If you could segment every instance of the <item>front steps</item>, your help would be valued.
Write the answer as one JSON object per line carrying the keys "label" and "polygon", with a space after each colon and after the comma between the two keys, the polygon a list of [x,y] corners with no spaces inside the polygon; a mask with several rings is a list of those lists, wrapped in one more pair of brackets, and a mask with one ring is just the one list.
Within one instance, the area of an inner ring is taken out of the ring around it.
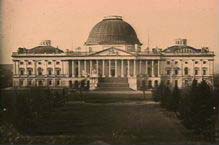
{"label": "front steps", "polygon": [[118,78],[112,77],[110,78],[100,78],[99,81],[97,90],[108,91],[130,91],[133,90],[129,88],[128,79],[129,78]]}

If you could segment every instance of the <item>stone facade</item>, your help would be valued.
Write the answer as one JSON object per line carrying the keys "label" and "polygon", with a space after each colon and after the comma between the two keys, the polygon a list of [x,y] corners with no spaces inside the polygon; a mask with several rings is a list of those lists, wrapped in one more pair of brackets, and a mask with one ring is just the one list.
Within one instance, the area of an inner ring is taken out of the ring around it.
{"label": "stone facade", "polygon": [[[127,32],[121,32],[110,35],[110,39],[104,32],[104,40],[107,40],[107,44],[96,44],[101,37],[95,40],[95,44],[91,46],[93,38],[89,38],[89,45],[85,44],[82,50],[76,51],[68,51],[64,52],[58,48],[52,47],[51,45],[51,41],[47,40],[39,46],[31,49],[19,48],[17,52],[13,52],[12,56],[13,62],[13,86],[16,87],[42,86],[51,87],[73,87],[76,82],[86,79],[90,81],[90,89],[95,90],[98,86],[98,82],[100,78],[128,78],[129,88],[136,90],[141,89],[142,84],[142,80],[146,81],[147,88],[150,89],[158,85],[162,81],[170,85],[177,85],[180,87],[184,87],[189,84],[190,84],[193,79],[200,81],[203,79],[207,80],[209,84],[213,84],[214,66],[214,53],[210,51],[206,48],[198,49],[188,46],[186,39],[177,39],[175,45],[174,45],[163,50],[161,49],[155,48],[150,51],[147,49],[141,49],[141,44],[136,36],[135,40],[139,44],[130,44],[132,42],[129,38],[126,42],[126,37],[121,34]],[[114,32],[117,28],[114,26],[112,31]],[[112,19],[112,18],[108,20],[113,24]],[[97,31],[103,31],[101,26],[97,26],[102,29]],[[124,27],[128,29],[129,29],[129,25]],[[104,20],[104,27],[107,24]],[[137,35],[133,31],[133,36]],[[114,43],[119,41],[119,45]],[[115,21],[123,21],[121,19]],[[123,36],[121,38],[116,35]],[[110,40],[114,41],[110,44]],[[95,32],[91,32],[96,34],[96,27]],[[96,38],[93,34],[91,36]],[[118,38],[118,41],[114,40]]]}

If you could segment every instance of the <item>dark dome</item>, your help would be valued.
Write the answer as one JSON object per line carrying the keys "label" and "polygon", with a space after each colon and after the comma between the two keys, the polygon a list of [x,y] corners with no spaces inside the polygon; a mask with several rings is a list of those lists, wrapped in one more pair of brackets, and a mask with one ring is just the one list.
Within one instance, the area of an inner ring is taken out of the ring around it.
{"label": "dark dome", "polygon": [[110,17],[104,18],[102,21],[95,25],[91,31],[87,40],[85,44],[87,45],[108,44],[133,44],[131,45],[137,44],[142,45],[137,37],[136,33],[132,26],[126,22],[122,20],[122,17],[118,16],[112,16]]}
{"label": "dark dome", "polygon": [[31,49],[28,50],[28,53],[39,54],[46,54],[44,53],[49,54],[57,53],[55,54],[59,53],[63,53],[63,51],[58,48],[56,48],[52,46],[39,46],[35,47]]}

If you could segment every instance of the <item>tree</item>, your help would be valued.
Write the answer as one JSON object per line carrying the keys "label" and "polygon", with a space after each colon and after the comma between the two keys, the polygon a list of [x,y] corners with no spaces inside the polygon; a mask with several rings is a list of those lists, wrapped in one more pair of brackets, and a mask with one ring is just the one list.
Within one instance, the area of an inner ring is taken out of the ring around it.
{"label": "tree", "polygon": [[184,93],[182,103],[180,103],[181,107],[180,114],[181,112],[181,118],[183,123],[187,128],[192,130],[194,134],[201,136],[207,141],[211,141],[213,136],[212,133],[214,122],[213,113],[213,99],[212,90],[205,80],[203,80],[199,85],[196,80],[193,80],[192,84],[188,92],[189,93]]}
{"label": "tree", "polygon": [[176,87],[174,87],[172,92],[169,98],[169,103],[168,101],[169,105],[168,105],[170,110],[176,112],[174,113],[178,112],[178,109],[180,97],[180,91],[177,85],[174,86]]}

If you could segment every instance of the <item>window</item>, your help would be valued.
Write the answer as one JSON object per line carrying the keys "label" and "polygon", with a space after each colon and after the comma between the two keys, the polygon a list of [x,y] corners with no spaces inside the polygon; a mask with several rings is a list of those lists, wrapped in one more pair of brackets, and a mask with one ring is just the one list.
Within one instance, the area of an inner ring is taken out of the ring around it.
{"label": "window", "polygon": [[185,80],[185,85],[188,85],[188,80]]}
{"label": "window", "polygon": [[195,61],[195,64],[198,64],[198,61]]}
{"label": "window", "polygon": [[178,86],[178,80],[175,80],[175,86]]}
{"label": "window", "polygon": [[28,75],[32,75],[32,70],[30,69],[28,69]]}
{"label": "window", "polygon": [[195,75],[198,75],[198,69],[195,69]]}
{"label": "window", "polygon": [[61,63],[60,62],[56,62],[57,65]]}
{"label": "window", "polygon": [[170,61],[167,61],[168,66],[170,63]]}
{"label": "window", "polygon": [[175,61],[175,64],[178,64],[178,61]]}
{"label": "window", "polygon": [[175,75],[178,75],[178,69],[175,69]]}
{"label": "window", "polygon": [[52,80],[49,80],[48,83],[49,86],[53,85],[52,84]]}
{"label": "window", "polygon": [[20,69],[20,75],[24,75],[24,69]]}
{"label": "window", "polygon": [[184,70],[184,74],[187,75],[188,75],[189,72],[187,66]]}
{"label": "window", "polygon": [[21,61],[20,60],[20,65],[23,65],[25,63]]}
{"label": "window", "polygon": [[28,64],[29,65],[33,64],[29,61]]}
{"label": "window", "polygon": [[43,75],[43,73],[41,72],[43,72],[42,68],[38,68],[38,75]]}
{"label": "window", "polygon": [[205,69],[203,69],[203,75],[206,75],[207,74],[207,70]]}
{"label": "window", "polygon": [[48,69],[48,75],[52,75],[52,69]]}
{"label": "window", "polygon": [[203,61],[203,64],[206,64],[206,61]]}
{"label": "window", "polygon": [[185,63],[186,64],[188,64],[187,60]]}
{"label": "window", "polygon": [[50,60],[48,63],[49,65],[52,64]]}
{"label": "window", "polygon": [[23,85],[23,80],[19,80],[19,86],[23,86],[24,84]]}
{"label": "window", "polygon": [[56,75],[60,75],[60,70],[58,68],[56,71]]}
{"label": "window", "polygon": [[152,88],[152,81],[150,79],[148,82],[148,87],[149,89]]}
{"label": "window", "polygon": [[158,87],[158,80],[155,80],[154,84],[155,82],[155,87]]}
{"label": "window", "polygon": [[39,86],[43,86],[43,84],[42,80],[39,80],[38,83]]}
{"label": "window", "polygon": [[39,62],[37,63],[40,65],[43,63]]}
{"label": "window", "polygon": [[60,84],[60,80],[57,80],[56,83],[57,86],[61,85]]}
{"label": "window", "polygon": [[92,48],[90,46],[89,48],[89,52],[92,52]]}
{"label": "window", "polygon": [[171,71],[171,70],[168,69],[166,73],[168,74],[166,75],[170,75]]}
{"label": "window", "polygon": [[30,80],[28,80],[28,86],[31,86],[32,85],[32,81]]}

